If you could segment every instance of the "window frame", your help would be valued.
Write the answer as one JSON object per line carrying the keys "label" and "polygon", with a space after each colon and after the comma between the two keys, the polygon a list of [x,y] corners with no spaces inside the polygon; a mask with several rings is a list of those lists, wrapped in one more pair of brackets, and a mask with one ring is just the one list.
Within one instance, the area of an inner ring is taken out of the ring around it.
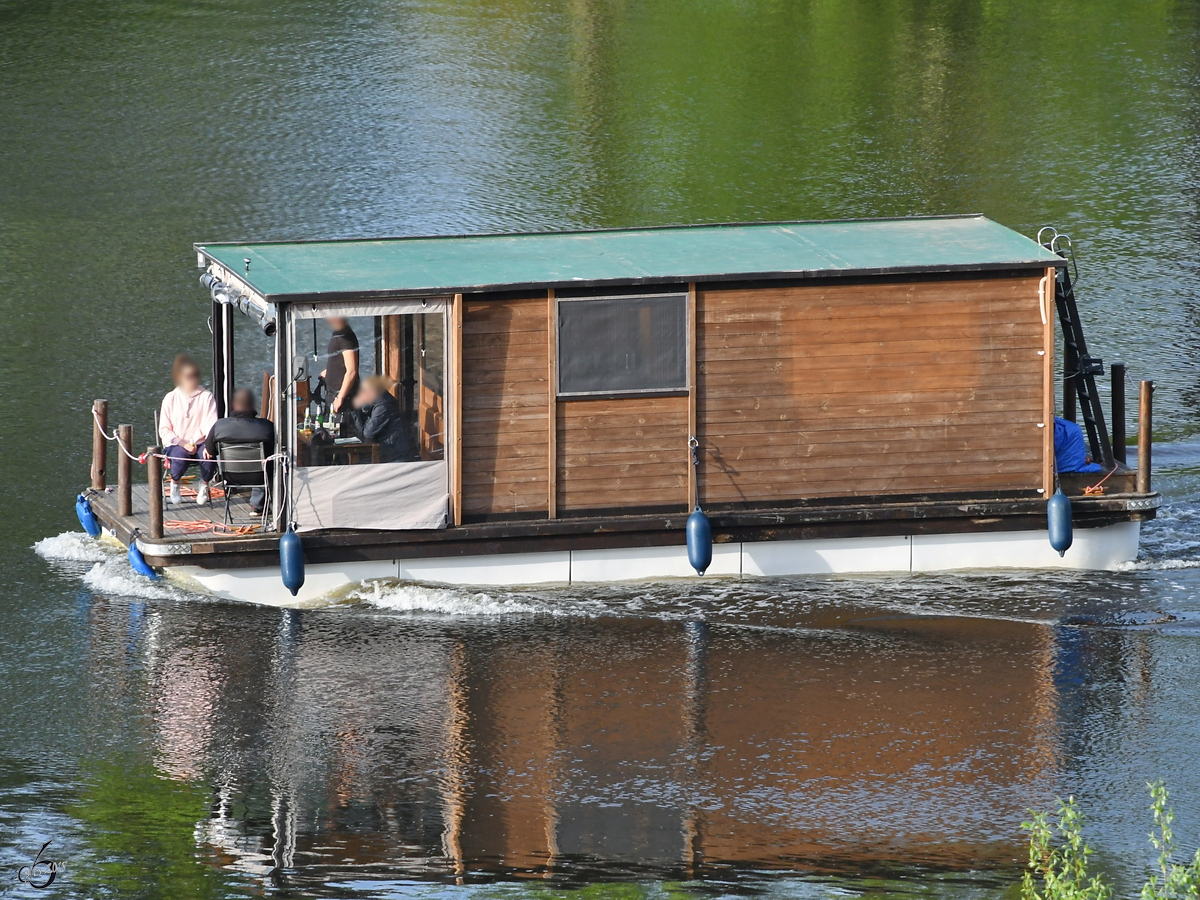
{"label": "window frame", "polygon": [[[655,396],[688,395],[691,390],[691,359],[692,349],[689,338],[690,330],[690,292],[686,289],[675,289],[668,291],[641,291],[633,293],[609,293],[574,296],[555,296],[553,323],[554,331],[554,353],[555,397],[568,400],[631,397],[651,395]],[[683,345],[683,380],[681,386],[651,388],[574,391],[564,391],[562,387],[564,374],[560,311],[562,304],[606,300],[664,299],[673,298],[682,301],[683,325],[681,338]]]}

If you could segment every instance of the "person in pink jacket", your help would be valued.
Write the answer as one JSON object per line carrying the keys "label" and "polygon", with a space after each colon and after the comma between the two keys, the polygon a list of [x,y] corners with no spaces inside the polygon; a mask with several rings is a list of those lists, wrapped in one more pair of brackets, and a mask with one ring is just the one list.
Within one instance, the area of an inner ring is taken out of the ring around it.
{"label": "person in pink jacket", "polygon": [[215,461],[207,459],[204,450],[204,440],[218,417],[215,396],[200,385],[200,368],[190,356],[181,353],[174,361],[172,374],[176,387],[162,399],[159,422],[159,437],[169,462],[171,481],[169,500],[176,505],[181,502],[180,479],[191,466],[198,464],[202,483],[197,495],[197,503],[204,506],[209,500],[209,483],[216,474],[217,468]]}

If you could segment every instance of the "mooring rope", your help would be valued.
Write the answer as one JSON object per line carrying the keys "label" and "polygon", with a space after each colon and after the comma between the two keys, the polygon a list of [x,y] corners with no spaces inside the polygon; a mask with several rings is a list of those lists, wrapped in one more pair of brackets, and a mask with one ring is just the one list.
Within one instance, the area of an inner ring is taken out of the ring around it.
{"label": "mooring rope", "polygon": [[257,525],[232,526],[210,520],[164,520],[163,525],[165,530],[195,534],[205,533],[210,531],[239,536],[249,535],[257,532],[261,526]]}
{"label": "mooring rope", "polygon": [[[154,453],[144,452],[138,455],[134,455],[126,449],[120,441],[116,431],[111,435],[106,433],[100,423],[94,407],[91,412],[97,428],[105,439],[111,442],[115,442],[120,450],[132,460],[144,465],[149,457],[153,456],[168,462],[172,458],[163,453]],[[286,458],[285,454],[277,452],[267,457],[263,461],[265,475],[265,464]],[[202,461],[198,458],[194,461]]]}
{"label": "mooring rope", "polygon": [[1101,495],[1105,493],[1103,486],[1104,482],[1118,470],[1118,466],[1114,466],[1114,468],[1099,481],[1094,485],[1085,487],[1084,490],[1085,495]]}
{"label": "mooring rope", "polygon": [[[131,460],[144,465],[149,455],[148,453],[143,453],[135,456],[120,441],[116,429],[112,435],[107,434],[101,424],[98,416],[94,407],[92,408],[92,416],[97,429],[104,438],[108,441],[116,443],[121,452],[125,454]],[[153,454],[161,459],[168,459],[164,454]]]}

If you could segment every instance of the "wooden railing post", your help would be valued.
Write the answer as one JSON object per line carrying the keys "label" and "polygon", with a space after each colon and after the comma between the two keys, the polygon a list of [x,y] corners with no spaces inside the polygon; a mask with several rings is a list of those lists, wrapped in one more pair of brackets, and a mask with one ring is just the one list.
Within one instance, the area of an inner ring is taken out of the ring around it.
{"label": "wooden railing post", "polygon": [[102,491],[106,490],[107,442],[105,435],[107,428],[108,400],[98,399],[93,402],[92,412],[93,416],[93,439],[91,473],[91,488],[96,491]]}
{"label": "wooden railing post", "polygon": [[132,425],[124,424],[119,426],[117,434],[118,442],[118,515],[125,517],[132,515],[132,460],[133,432]]}
{"label": "wooden railing post", "polygon": [[1121,464],[1127,463],[1126,440],[1126,397],[1125,390],[1126,368],[1124,362],[1113,362],[1110,369],[1111,375],[1111,411],[1112,423],[1111,442],[1114,459]]}
{"label": "wooden railing post", "polygon": [[153,539],[161,539],[163,535],[163,462],[160,456],[162,448],[150,446],[147,450],[147,464],[149,495],[149,537]]}
{"label": "wooden railing post", "polygon": [[1136,482],[1137,493],[1150,493],[1152,489],[1151,468],[1152,464],[1152,397],[1154,389],[1154,381],[1144,380],[1139,383],[1138,459]]}

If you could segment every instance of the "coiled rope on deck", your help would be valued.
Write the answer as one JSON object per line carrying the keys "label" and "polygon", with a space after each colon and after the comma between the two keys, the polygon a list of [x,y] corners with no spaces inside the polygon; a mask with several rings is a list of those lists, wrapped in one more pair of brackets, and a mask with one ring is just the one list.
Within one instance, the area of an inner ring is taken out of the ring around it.
{"label": "coiled rope on deck", "polygon": [[165,529],[188,534],[201,534],[209,531],[236,536],[244,536],[257,533],[261,526],[256,524],[252,525],[234,526],[209,520],[164,520],[163,525]]}
{"label": "coiled rope on deck", "polygon": [[1103,485],[1119,468],[1115,465],[1114,468],[1099,481],[1094,485],[1084,487],[1084,495],[1103,495],[1105,492]]}

